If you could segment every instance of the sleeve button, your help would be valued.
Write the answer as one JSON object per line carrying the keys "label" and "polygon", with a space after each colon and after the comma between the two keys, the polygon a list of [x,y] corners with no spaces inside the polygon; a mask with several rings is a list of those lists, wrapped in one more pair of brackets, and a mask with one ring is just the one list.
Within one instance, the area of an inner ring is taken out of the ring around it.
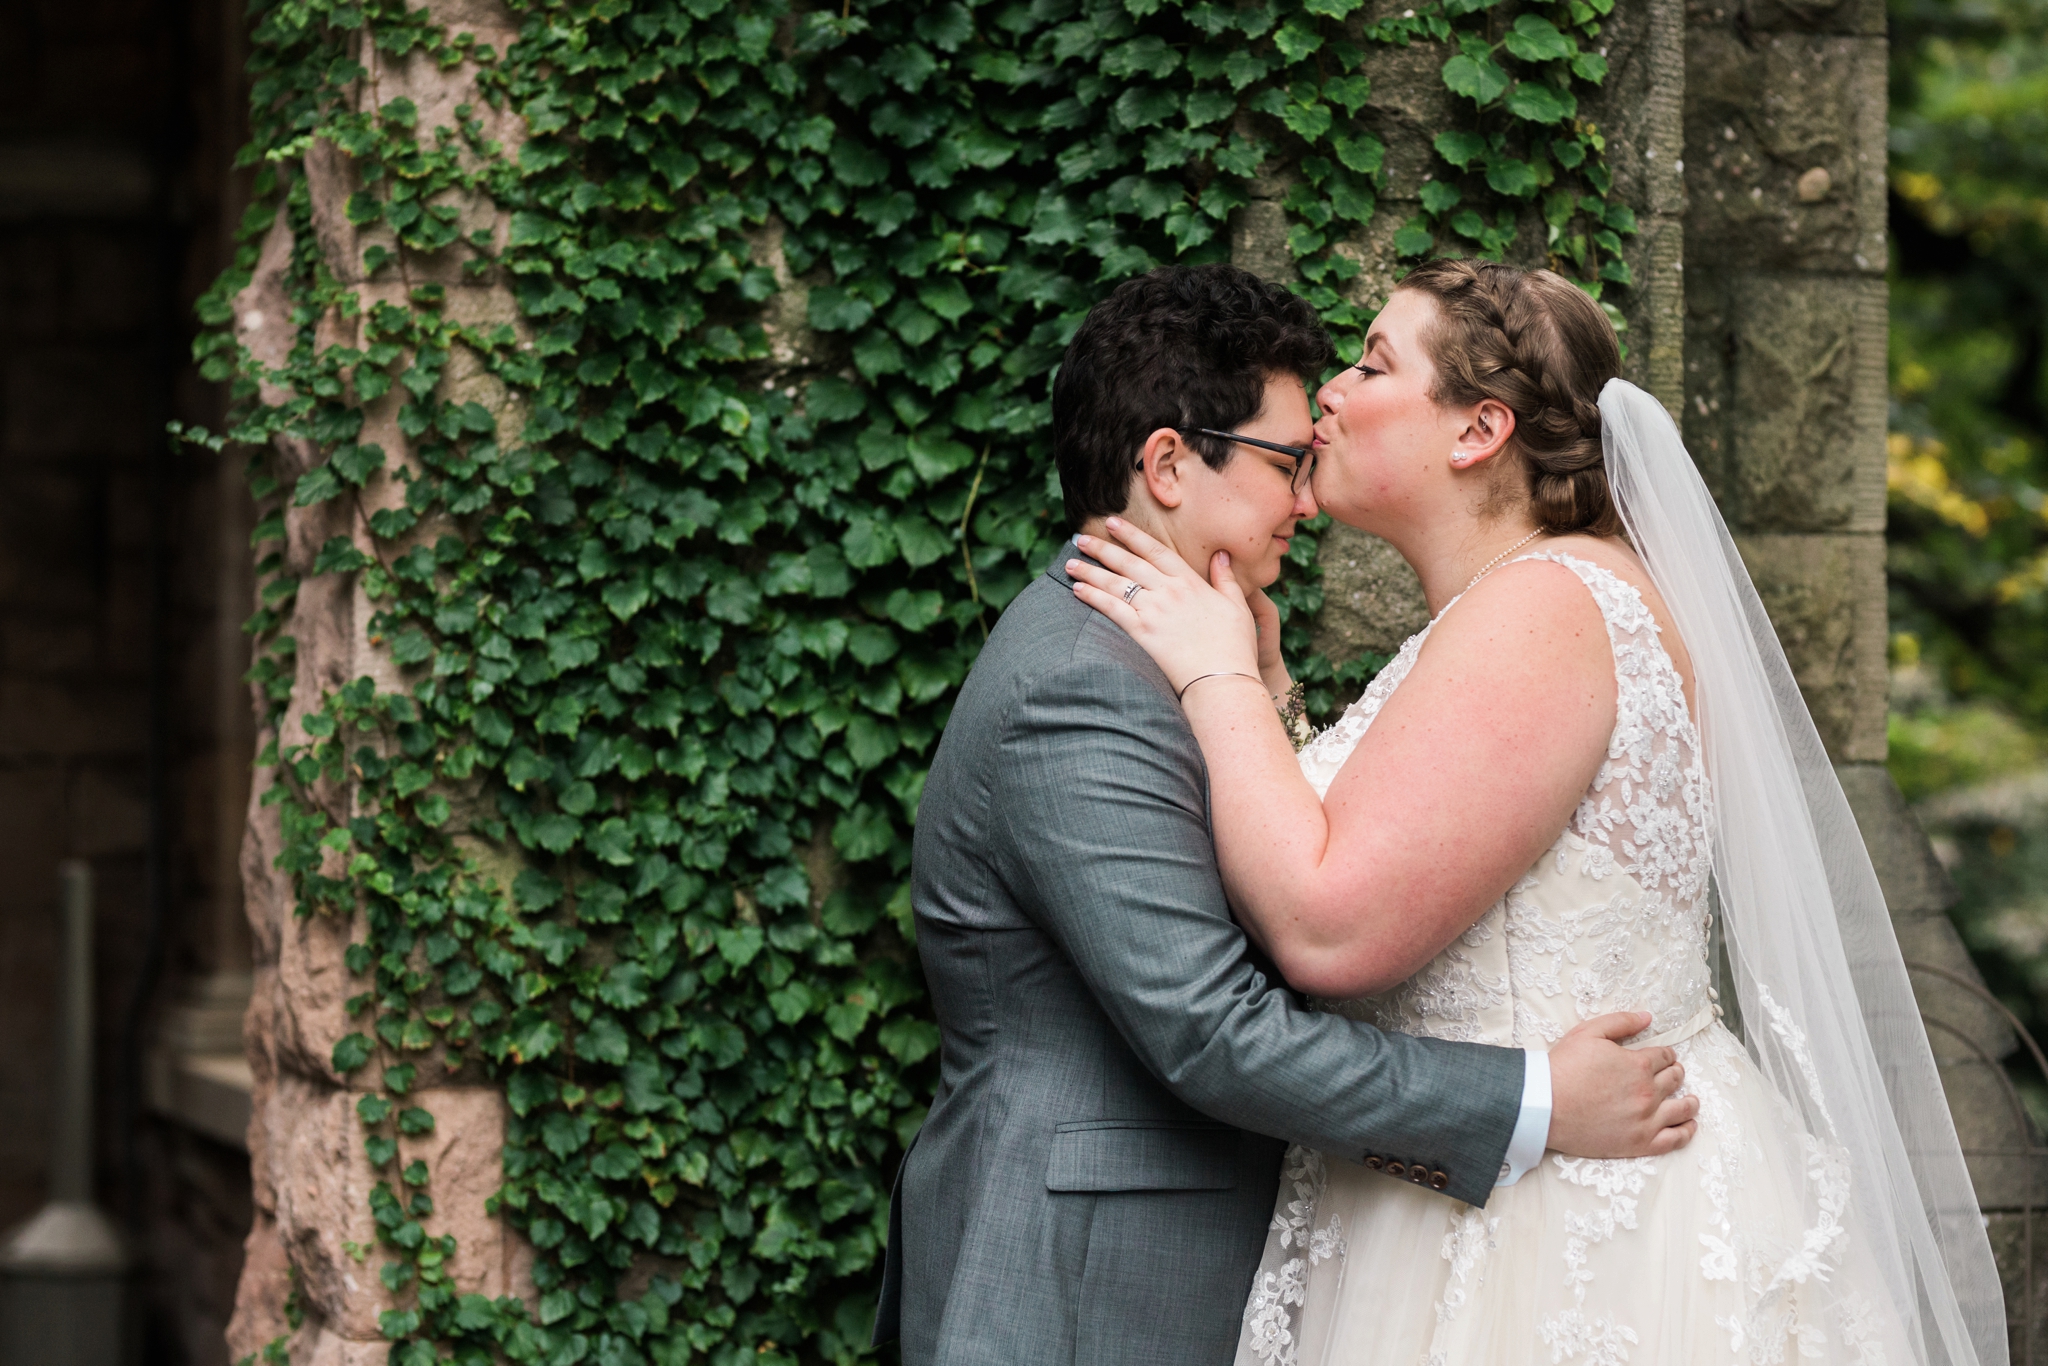
{"label": "sleeve button", "polygon": [[1438,1170],[1431,1173],[1429,1179],[1429,1184],[1432,1189],[1439,1191],[1445,1190],[1449,1183],[1449,1178],[1445,1172]]}
{"label": "sleeve button", "polygon": [[1370,1170],[1379,1171],[1386,1165],[1384,1160],[1379,1154],[1367,1154],[1363,1164]]}
{"label": "sleeve button", "polygon": [[1385,1170],[1388,1175],[1398,1178],[1406,1175],[1406,1166],[1398,1160],[1390,1160],[1386,1163]]}

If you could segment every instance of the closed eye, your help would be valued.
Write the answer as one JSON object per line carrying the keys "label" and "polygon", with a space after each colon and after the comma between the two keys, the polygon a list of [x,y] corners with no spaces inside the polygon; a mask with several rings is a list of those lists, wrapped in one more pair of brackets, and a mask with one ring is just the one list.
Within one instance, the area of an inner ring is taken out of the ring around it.
{"label": "closed eye", "polygon": [[1353,368],[1363,375],[1382,375],[1384,372],[1362,361]]}

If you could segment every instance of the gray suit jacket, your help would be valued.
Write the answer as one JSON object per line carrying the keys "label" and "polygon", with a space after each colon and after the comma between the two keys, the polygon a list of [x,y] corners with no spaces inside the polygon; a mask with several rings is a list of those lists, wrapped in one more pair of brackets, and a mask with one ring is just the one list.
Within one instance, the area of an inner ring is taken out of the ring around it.
{"label": "gray suit jacket", "polygon": [[1385,1034],[1337,1015],[1309,1012],[1255,957],[1224,901],[1209,830],[1207,772],[1165,676],[1122,630],[1075,599],[1062,568],[1072,545],[1004,613],[956,701],[923,793],[915,838],[913,898],[918,946],[943,1036],[940,1089],[897,1179],[876,1341],[901,1334],[905,1366],[1198,1366],[1229,1363],[1272,1209],[1286,1141],[1356,1160],[1396,1161],[1457,1200],[1486,1202],[1519,1112],[1524,1065],[1521,1052]]}

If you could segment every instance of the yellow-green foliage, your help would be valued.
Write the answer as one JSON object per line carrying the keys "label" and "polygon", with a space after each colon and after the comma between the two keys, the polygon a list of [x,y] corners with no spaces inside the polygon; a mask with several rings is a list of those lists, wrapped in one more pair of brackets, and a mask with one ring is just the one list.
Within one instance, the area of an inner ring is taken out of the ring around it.
{"label": "yellow-green foliage", "polygon": [[1888,726],[1891,771],[1908,800],[2019,773],[2037,766],[2042,756],[2035,734],[2001,708],[1981,702],[1942,712],[1924,711],[1891,714]]}

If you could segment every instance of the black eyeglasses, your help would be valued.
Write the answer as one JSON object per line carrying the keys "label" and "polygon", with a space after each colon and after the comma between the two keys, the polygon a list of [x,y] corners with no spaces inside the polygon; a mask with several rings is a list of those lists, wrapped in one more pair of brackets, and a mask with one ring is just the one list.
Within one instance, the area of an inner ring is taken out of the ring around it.
{"label": "black eyeglasses", "polygon": [[[1206,435],[1294,457],[1295,464],[1290,486],[1298,492],[1303,478],[1313,467],[1313,446],[1292,446],[1214,429],[1187,429],[1182,433]],[[1137,472],[1143,472],[1143,462],[1141,457],[1134,466]]]}

